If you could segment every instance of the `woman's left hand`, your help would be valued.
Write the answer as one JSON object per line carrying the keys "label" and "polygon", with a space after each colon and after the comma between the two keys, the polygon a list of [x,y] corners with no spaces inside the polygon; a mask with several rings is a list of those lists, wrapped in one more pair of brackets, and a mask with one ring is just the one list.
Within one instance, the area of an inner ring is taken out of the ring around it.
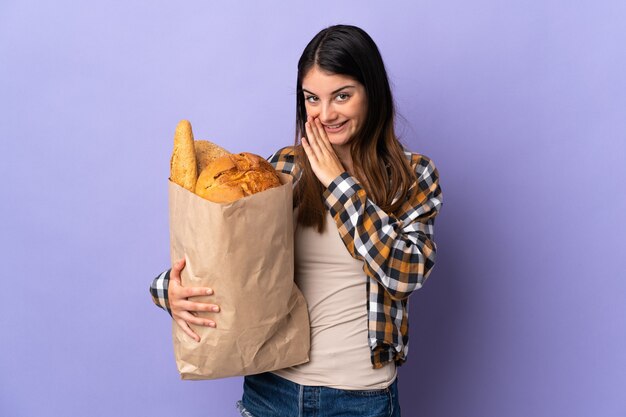
{"label": "woman's left hand", "polygon": [[335,152],[319,119],[308,116],[305,125],[307,136],[302,138],[303,147],[308,158],[313,171],[325,188],[328,187],[333,180],[345,171],[345,169]]}

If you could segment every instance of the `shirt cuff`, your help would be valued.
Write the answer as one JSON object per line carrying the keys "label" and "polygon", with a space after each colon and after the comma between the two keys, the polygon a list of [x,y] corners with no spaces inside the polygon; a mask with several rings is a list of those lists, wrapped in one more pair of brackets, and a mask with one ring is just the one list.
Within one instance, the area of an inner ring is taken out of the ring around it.
{"label": "shirt cuff", "polygon": [[169,303],[168,295],[169,279],[171,270],[167,270],[154,279],[151,285],[150,290],[154,303],[159,307],[167,311],[170,316],[172,315]]}
{"label": "shirt cuff", "polygon": [[341,174],[332,181],[324,192],[323,195],[325,203],[330,212],[333,217],[339,212],[343,210],[346,204],[352,197],[355,194],[362,188],[359,182],[346,171]]}

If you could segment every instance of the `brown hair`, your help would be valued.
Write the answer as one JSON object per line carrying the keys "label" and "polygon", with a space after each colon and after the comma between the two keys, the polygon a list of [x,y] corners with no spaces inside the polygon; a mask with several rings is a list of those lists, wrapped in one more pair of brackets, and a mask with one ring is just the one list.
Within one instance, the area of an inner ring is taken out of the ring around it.
{"label": "brown hair", "polygon": [[[311,40],[304,50],[298,62],[296,101],[296,126],[295,145],[296,163],[303,173],[294,190],[294,205],[299,207],[298,216],[298,223],[306,227],[316,226],[319,233],[323,232],[325,225],[325,207],[323,197],[324,188],[313,172],[300,141],[305,134],[306,111],[302,88],[302,81],[310,69],[316,65],[327,73],[349,76],[360,82],[365,88],[367,99],[367,114],[363,125],[350,141],[351,155],[355,171],[354,175],[361,184],[369,198],[383,210],[388,213],[393,213],[402,205],[409,195],[409,188],[416,179],[415,174],[394,131],[395,110],[388,79],[382,58],[376,45],[369,35],[358,27],[346,25],[335,25],[322,30]],[[394,202],[395,197],[400,197]]]}

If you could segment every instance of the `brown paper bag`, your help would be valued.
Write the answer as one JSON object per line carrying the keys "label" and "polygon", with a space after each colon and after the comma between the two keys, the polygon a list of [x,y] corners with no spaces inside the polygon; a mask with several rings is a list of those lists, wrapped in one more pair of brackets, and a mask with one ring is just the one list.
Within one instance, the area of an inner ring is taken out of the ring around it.
{"label": "brown paper bag", "polygon": [[199,343],[184,333],[176,323],[172,321],[172,330],[176,363],[182,379],[210,379],[254,374],[274,370],[307,362],[310,344],[310,328],[308,312],[304,297],[294,282],[294,263],[292,201],[292,177],[279,173],[282,185],[227,204],[219,204],[203,199],[169,180],[170,247],[172,263],[185,256],[186,265],[181,274],[182,286],[205,286],[214,289],[214,296],[191,297],[193,301],[203,301],[217,304],[222,308],[219,313],[199,312],[197,316],[215,319],[217,328],[189,325],[202,338]]}

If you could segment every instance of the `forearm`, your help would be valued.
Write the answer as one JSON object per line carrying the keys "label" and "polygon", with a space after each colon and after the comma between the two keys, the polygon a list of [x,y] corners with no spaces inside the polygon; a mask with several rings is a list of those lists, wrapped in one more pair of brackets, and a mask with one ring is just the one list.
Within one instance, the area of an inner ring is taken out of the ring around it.
{"label": "forearm", "polygon": [[436,171],[432,165],[433,172],[422,171],[420,184],[423,188],[402,206],[397,215],[389,215],[368,198],[364,190],[354,177],[345,172],[333,180],[324,194],[326,204],[337,224],[341,236],[347,248],[353,257],[364,261],[364,269],[367,274],[378,281],[394,299],[405,299],[415,290],[420,288],[434,267],[436,255],[436,247],[433,237],[434,219],[442,203],[441,194],[437,179]]}

